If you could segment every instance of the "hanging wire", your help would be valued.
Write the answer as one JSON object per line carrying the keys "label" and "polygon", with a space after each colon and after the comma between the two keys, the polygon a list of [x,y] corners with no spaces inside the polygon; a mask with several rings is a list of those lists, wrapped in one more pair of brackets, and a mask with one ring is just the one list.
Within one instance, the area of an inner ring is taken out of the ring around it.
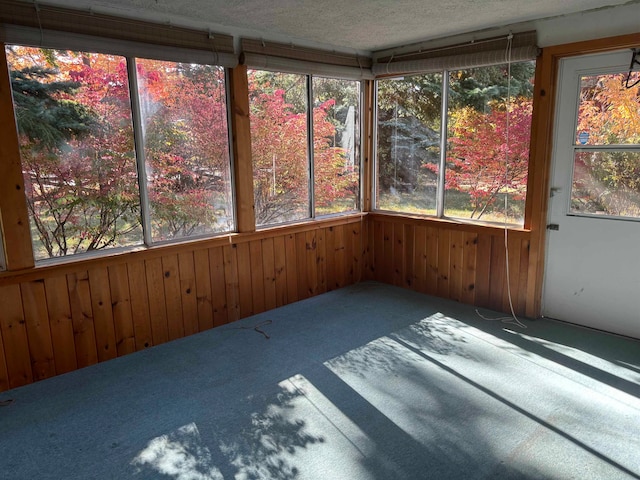
{"label": "hanging wire", "polygon": [[[518,318],[514,310],[512,296],[510,281],[509,249],[508,242],[508,193],[505,188],[504,203],[504,233],[505,259],[507,294],[510,308],[511,316],[492,318],[487,317],[483,315],[476,309],[477,315],[484,320],[495,321],[512,324],[521,328],[526,329],[527,327]],[[505,54],[507,61],[507,89],[505,139],[505,175],[504,173],[505,186],[508,185],[509,165],[510,127],[511,95],[511,59],[513,34],[511,32],[507,38],[507,45]]]}

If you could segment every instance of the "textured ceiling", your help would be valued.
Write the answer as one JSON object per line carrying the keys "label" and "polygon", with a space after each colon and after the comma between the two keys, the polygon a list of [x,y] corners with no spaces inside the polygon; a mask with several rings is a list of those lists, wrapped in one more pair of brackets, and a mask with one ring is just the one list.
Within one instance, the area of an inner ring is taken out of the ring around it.
{"label": "textured ceiling", "polygon": [[222,33],[311,46],[329,47],[337,50],[367,52],[448,36],[550,17],[636,2],[626,0],[388,0],[47,0],[42,3],[78,8],[91,8],[95,11],[198,28],[206,28]]}

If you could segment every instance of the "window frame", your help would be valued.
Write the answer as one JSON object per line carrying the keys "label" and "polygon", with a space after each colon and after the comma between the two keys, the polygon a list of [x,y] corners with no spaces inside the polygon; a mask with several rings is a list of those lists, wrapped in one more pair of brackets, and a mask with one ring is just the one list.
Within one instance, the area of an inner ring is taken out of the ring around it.
{"label": "window frame", "polygon": [[[307,119],[306,138],[307,158],[308,201],[307,216],[304,218],[260,225],[256,222],[255,227],[258,232],[272,228],[309,222],[319,219],[328,219],[361,213],[363,209],[364,194],[363,189],[364,172],[363,165],[364,146],[362,141],[364,134],[364,123],[363,119],[365,95],[364,80],[351,78],[347,76],[339,76],[329,73],[325,74],[300,71],[294,69],[278,70],[262,67],[249,67],[249,70],[275,73],[305,75],[306,101],[307,106],[306,115]],[[313,81],[315,77],[354,82],[358,83],[358,108],[357,112],[358,124],[357,128],[358,136],[358,191],[357,196],[358,208],[348,211],[316,215],[315,202],[315,169],[314,146],[314,123],[313,108],[314,100]]]}
{"label": "window frame", "polygon": [[[134,42],[116,42],[116,48],[110,49],[109,45],[113,40],[100,37],[73,35],[65,42],[63,33],[51,35],[53,46],[36,44],[27,40],[33,33],[28,29],[21,29],[15,39],[11,34],[3,42],[3,54],[6,58],[5,46],[14,46],[62,50],[123,57],[126,62],[128,88],[132,127],[134,160],[136,165],[138,192],[140,203],[140,218],[142,234],[138,242],[132,245],[126,245],[37,259],[35,257],[33,238],[30,229],[32,256],[36,266],[40,266],[77,261],[163,245],[175,245],[237,233],[238,224],[233,143],[233,130],[231,104],[231,88],[229,67],[215,62],[203,63],[207,57],[216,58],[212,55],[204,54],[200,51],[181,48],[171,48],[163,49],[145,45],[138,45]],[[145,159],[143,130],[136,65],[136,61],[147,59],[183,63],[190,63],[220,67],[224,70],[225,110],[230,192],[232,219],[232,225],[229,230],[199,234],[171,239],[153,241],[151,233],[151,214],[149,205]],[[0,271],[6,270],[6,261],[2,239],[0,237]],[[87,40],[92,48],[83,48],[83,42]],[[22,169],[22,155],[20,161]]]}
{"label": "window frame", "polygon": [[579,130],[581,101],[580,92],[583,78],[588,77],[623,74],[627,73],[626,69],[610,67],[608,68],[594,69],[592,68],[580,71],[578,77],[578,87],[576,93],[576,105],[573,115],[573,128],[574,136],[571,144],[572,156],[571,177],[572,179],[566,207],[566,216],[608,220],[613,220],[633,222],[640,222],[640,216],[632,217],[634,216],[615,215],[604,213],[601,214],[597,213],[576,211],[573,207],[574,183],[576,167],[576,157],[578,153],[609,153],[628,152],[640,154],[640,143],[611,143],[583,144],[579,142]]}
{"label": "window frame", "polygon": [[[446,179],[448,144],[449,137],[448,133],[450,73],[457,71],[493,65],[475,66],[459,68],[444,68],[436,71],[420,72],[412,73],[411,76],[438,73],[442,75],[441,85],[440,126],[440,153],[436,195],[436,214],[414,213],[382,209],[378,208],[378,196],[380,179],[379,172],[378,143],[378,127],[379,123],[378,110],[379,101],[378,94],[378,81],[400,79],[408,75],[396,74],[376,78],[374,82],[373,135],[372,153],[373,157],[372,200],[372,210],[379,213],[405,215],[414,215],[424,218],[452,221],[458,223],[488,226],[495,226],[516,230],[526,228],[527,222],[527,210],[526,205],[529,200],[529,194],[528,187],[525,199],[525,213],[522,224],[508,223],[505,215],[505,221],[492,221],[460,217],[452,217],[445,215]],[[520,60],[495,64],[495,66],[507,65],[529,61],[534,62],[534,72],[538,69],[538,58],[530,60]],[[531,147],[534,140],[532,133],[533,127],[533,122],[530,128],[528,169],[532,162]]]}

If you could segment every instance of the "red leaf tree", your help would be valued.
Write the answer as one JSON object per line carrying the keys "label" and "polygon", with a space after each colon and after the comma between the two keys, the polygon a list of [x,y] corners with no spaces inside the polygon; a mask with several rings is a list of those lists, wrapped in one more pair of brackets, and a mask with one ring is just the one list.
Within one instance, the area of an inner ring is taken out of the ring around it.
{"label": "red leaf tree", "polygon": [[[508,194],[512,199],[523,200],[526,195],[532,108],[532,101],[525,99],[520,99],[510,104],[509,110],[503,105],[493,103],[490,113],[483,113],[468,107],[461,108],[451,115],[451,123],[449,131],[449,145],[445,178],[446,189],[464,192],[469,195],[471,206],[470,218],[479,219],[493,207],[500,194]],[[437,172],[437,167],[427,163],[427,167]]]}

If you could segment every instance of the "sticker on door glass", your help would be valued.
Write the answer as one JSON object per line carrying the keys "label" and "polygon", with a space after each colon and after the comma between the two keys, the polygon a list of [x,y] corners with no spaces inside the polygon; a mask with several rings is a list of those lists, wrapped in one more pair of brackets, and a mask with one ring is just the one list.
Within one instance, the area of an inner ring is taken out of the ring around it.
{"label": "sticker on door glass", "polygon": [[585,145],[588,143],[590,135],[589,134],[587,131],[581,131],[578,135],[578,140],[581,145]]}

